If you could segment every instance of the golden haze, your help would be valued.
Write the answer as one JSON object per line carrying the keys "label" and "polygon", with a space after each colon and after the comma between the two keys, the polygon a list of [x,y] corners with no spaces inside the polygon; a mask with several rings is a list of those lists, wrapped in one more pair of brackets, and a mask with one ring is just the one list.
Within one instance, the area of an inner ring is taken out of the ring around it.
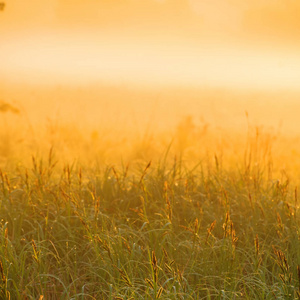
{"label": "golden haze", "polygon": [[[177,137],[182,121],[188,131],[195,127],[200,132],[205,127],[212,153],[222,148],[225,135],[234,145],[233,138],[240,134],[245,136],[249,127],[245,114],[247,110],[252,126],[257,125],[277,136],[278,132],[285,137],[288,133],[297,137],[298,127],[300,62],[299,49],[299,21],[297,17],[300,7],[297,1],[242,1],[153,0],[75,1],[26,1],[6,1],[6,9],[0,14],[0,31],[1,37],[0,52],[2,59],[0,73],[1,82],[0,97],[4,103],[10,103],[20,110],[19,115],[8,112],[2,113],[4,147],[2,153],[4,163],[8,156],[19,160],[21,152],[29,157],[33,150],[42,153],[53,146],[61,153],[65,152],[65,158],[74,159],[92,151],[91,157],[115,158],[119,157],[151,159],[153,149],[165,149],[172,139]],[[202,136],[192,134],[189,147],[193,144],[193,139],[201,140]],[[173,151],[183,150],[178,144]]]}

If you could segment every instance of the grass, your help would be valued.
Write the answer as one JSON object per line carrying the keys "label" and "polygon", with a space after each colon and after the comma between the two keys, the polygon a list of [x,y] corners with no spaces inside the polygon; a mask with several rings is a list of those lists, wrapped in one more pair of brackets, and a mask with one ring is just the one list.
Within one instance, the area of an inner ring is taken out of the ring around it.
{"label": "grass", "polygon": [[[245,151],[233,147],[234,153],[227,156],[230,141],[221,141],[219,147],[223,151],[209,149],[216,141],[211,135],[201,144],[191,145],[197,139],[190,135],[191,119],[179,126],[172,145],[166,148],[165,153],[150,161],[145,159],[133,160],[131,164],[69,164],[56,158],[52,150],[47,157],[33,156],[31,164],[10,163],[0,171],[0,299],[223,299],[300,299],[300,257],[298,195],[296,176],[290,178],[271,151],[272,138],[266,134],[262,139],[258,129],[247,136]],[[195,158],[197,151],[201,153],[201,157]]]}

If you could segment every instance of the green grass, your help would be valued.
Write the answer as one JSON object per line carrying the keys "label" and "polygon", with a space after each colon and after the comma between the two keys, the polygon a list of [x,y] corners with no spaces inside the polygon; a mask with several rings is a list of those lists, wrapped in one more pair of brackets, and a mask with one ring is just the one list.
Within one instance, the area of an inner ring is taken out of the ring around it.
{"label": "green grass", "polygon": [[0,172],[0,287],[1,299],[84,299],[288,299],[300,299],[300,269],[299,214],[297,210],[297,190],[285,176],[281,182],[271,175],[269,162],[252,163],[250,154],[243,164],[238,162],[223,168],[220,157],[216,156],[214,163],[195,162],[195,166],[187,167],[181,158],[170,163],[166,158],[151,164],[141,163],[131,166],[109,166],[93,167],[70,165],[60,168],[50,151],[49,160],[33,159],[32,168],[26,168],[19,165]]}

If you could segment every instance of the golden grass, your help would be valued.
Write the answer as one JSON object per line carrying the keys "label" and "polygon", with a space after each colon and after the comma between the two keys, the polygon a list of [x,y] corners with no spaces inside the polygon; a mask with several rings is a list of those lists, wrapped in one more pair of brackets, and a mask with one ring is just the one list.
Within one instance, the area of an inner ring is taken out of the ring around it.
{"label": "golden grass", "polygon": [[277,296],[283,299],[300,299],[298,193],[300,157],[298,149],[300,138],[296,135],[283,135],[274,130],[252,124],[250,117],[245,116],[247,131],[216,127],[207,122],[197,122],[193,116],[183,117],[174,127],[142,130],[115,126],[108,131],[74,123],[48,121],[32,127],[21,111],[17,115],[6,109],[2,114],[1,140],[0,207],[1,218],[0,237],[0,290],[2,298],[21,299],[86,299],[272,299]]}

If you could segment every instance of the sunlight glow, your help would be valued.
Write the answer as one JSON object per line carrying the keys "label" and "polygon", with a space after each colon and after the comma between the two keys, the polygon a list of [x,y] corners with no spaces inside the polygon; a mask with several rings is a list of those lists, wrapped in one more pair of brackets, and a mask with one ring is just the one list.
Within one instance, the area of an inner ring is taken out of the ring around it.
{"label": "sunlight glow", "polygon": [[179,1],[157,0],[124,0],[106,1],[90,0],[88,4],[80,0],[69,1],[51,0],[38,2],[34,0],[9,2],[0,20],[0,54],[2,58],[0,72],[1,79],[28,81],[40,83],[89,84],[96,82],[128,83],[138,85],[224,86],[238,88],[299,88],[300,69],[299,40],[299,17],[300,6],[297,1],[267,0],[246,0],[242,2],[238,0],[191,0]]}
{"label": "sunlight glow", "polygon": [[298,55],[294,54],[285,55],[247,49],[205,44],[192,47],[183,45],[155,45],[140,44],[135,41],[120,42],[116,40],[86,39],[47,37],[38,37],[9,43],[0,46],[1,56],[6,58],[1,68],[0,75],[15,76],[15,74],[24,79],[29,77],[33,80],[55,82],[66,81],[85,84],[96,81],[113,82],[128,82],[138,84],[177,84],[196,86],[214,85],[227,86],[236,86],[250,88],[263,88],[282,87],[295,88],[299,87],[300,69],[300,59]]}

